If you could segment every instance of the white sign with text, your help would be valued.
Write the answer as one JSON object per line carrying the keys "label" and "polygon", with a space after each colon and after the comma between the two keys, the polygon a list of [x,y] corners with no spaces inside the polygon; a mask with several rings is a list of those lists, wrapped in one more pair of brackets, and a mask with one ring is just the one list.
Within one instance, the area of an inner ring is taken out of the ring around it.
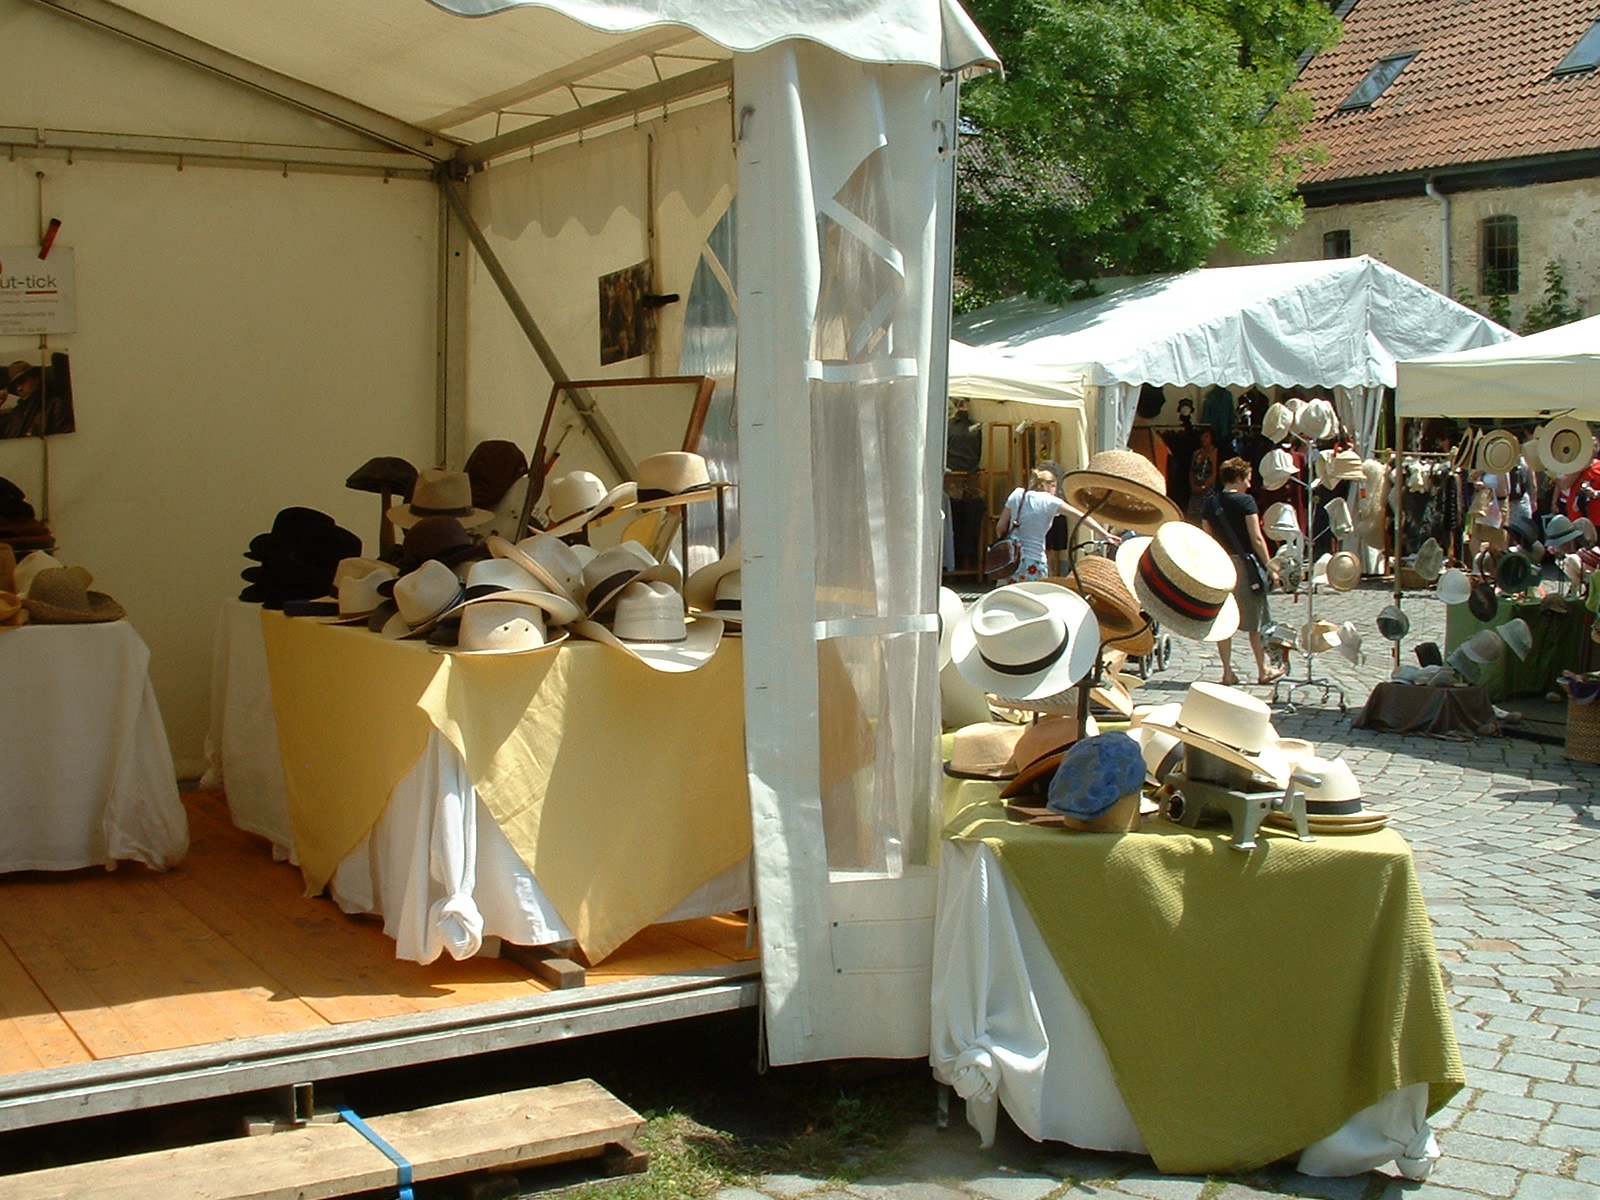
{"label": "white sign with text", "polygon": [[37,246],[0,246],[0,335],[62,334],[76,332],[76,312],[73,250],[69,247],[54,246],[46,259],[40,260]]}

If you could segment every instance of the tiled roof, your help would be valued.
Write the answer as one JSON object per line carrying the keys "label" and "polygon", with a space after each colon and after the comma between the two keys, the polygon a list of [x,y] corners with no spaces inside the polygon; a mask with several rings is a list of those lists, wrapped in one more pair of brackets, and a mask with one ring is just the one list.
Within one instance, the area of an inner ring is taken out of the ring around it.
{"label": "tiled roof", "polygon": [[[1328,150],[1328,161],[1308,167],[1301,182],[1308,185],[1600,149],[1600,71],[1555,77],[1550,74],[1600,15],[1600,0],[1358,0],[1345,16],[1343,40],[1308,63],[1296,85],[1312,93],[1316,112],[1307,135]],[[1341,112],[1336,110],[1381,58],[1414,51],[1417,56],[1369,109]]]}

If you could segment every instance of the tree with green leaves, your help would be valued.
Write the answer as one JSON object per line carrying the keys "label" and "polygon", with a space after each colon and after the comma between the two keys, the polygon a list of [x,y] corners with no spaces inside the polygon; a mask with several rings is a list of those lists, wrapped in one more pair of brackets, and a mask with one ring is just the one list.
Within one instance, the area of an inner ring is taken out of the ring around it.
{"label": "tree with green leaves", "polygon": [[1006,73],[978,79],[963,91],[956,241],[957,303],[964,311],[1020,292],[1057,302],[1090,293],[1094,277],[1187,269],[1200,265],[1223,239],[1247,253],[1266,253],[1301,217],[1296,178],[1317,150],[1300,136],[1310,113],[1309,97],[1290,91],[1300,55],[1333,43],[1339,29],[1326,0],[970,0],[966,5],[1001,57]]}

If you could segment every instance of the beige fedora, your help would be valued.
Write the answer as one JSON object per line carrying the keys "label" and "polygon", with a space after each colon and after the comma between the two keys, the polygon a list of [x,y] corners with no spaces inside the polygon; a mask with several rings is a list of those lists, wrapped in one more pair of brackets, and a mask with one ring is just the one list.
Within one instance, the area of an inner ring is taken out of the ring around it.
{"label": "beige fedora", "polygon": [[704,616],[688,617],[681,593],[665,580],[630,581],[616,598],[611,628],[592,620],[579,621],[572,629],[584,637],[618,648],[654,670],[671,673],[690,672],[708,663],[719,648],[724,626],[720,619]]}
{"label": "beige fedora", "polygon": [[695,452],[671,451],[651,455],[638,461],[635,472],[637,488],[636,508],[645,509],[672,506],[713,499],[719,489],[730,486],[727,482],[710,480],[706,459]]}
{"label": "beige fedora", "polygon": [[1086,601],[1076,593],[1053,583],[1037,582],[1003,586],[986,594],[962,615],[951,636],[951,660],[966,678],[989,693],[1016,700],[1031,700],[1059,695],[1083,678],[1093,666],[1101,647],[1097,623]]}
{"label": "beige fedora", "polygon": [[1174,633],[1200,641],[1217,641],[1231,636],[1238,629],[1239,613],[1233,590],[1237,582],[1237,571],[1227,551],[1202,529],[1183,522],[1172,522],[1160,527],[1152,537],[1126,540],[1119,549],[1115,565],[1145,611]]}
{"label": "beige fedora", "polygon": [[489,598],[465,606],[461,611],[456,643],[452,646],[430,647],[439,652],[462,656],[526,654],[554,649],[568,637],[565,630],[552,634],[547,626],[545,610],[537,605],[518,600]]}
{"label": "beige fedora", "polygon": [[1026,727],[1010,722],[985,721],[960,728],[951,737],[951,758],[944,763],[944,773],[955,778],[996,781],[1009,780],[1016,775],[1016,767],[1013,752]]}
{"label": "beige fedora", "polygon": [[1188,747],[1210,755],[1230,765],[1281,784],[1286,780],[1287,764],[1283,758],[1270,753],[1277,740],[1266,703],[1238,689],[1204,682],[1191,683],[1174,721],[1167,722],[1146,716],[1140,727],[1176,737]]}
{"label": "beige fedora", "polygon": [[468,529],[491,520],[495,514],[491,511],[475,507],[472,502],[472,480],[466,473],[429,468],[419,472],[408,503],[391,506],[386,513],[388,520],[397,528],[408,529],[426,517],[435,516],[453,517]]}
{"label": "beige fedora", "polygon": [[600,478],[591,472],[579,470],[550,481],[548,492],[548,524],[545,532],[560,536],[576,531],[595,519],[634,505],[638,486],[630,479],[608,490]]}
{"label": "beige fedora", "polygon": [[1315,469],[1319,480],[1326,488],[1341,482],[1366,480],[1362,459],[1354,450],[1343,449],[1335,451],[1321,453],[1317,456]]}
{"label": "beige fedora", "polygon": [[1165,522],[1180,520],[1182,514],[1165,493],[1165,480],[1152,462],[1136,452],[1127,450],[1106,450],[1093,455],[1085,469],[1067,474],[1062,479],[1062,496],[1078,509],[1090,513],[1104,525],[1151,533]]}

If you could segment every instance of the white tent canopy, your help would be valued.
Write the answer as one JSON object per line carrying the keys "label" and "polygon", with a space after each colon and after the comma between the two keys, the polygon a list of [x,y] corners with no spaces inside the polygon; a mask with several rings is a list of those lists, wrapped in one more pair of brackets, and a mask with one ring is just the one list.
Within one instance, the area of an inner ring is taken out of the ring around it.
{"label": "white tent canopy", "polygon": [[1102,447],[1126,444],[1140,384],[1343,388],[1352,404],[1346,420],[1360,434],[1376,430],[1375,392],[1396,383],[1396,361],[1495,343],[1512,335],[1482,316],[1365,255],[1360,258],[1196,270],[1178,274],[1099,281],[1100,296],[1056,307],[1020,296],[958,318],[953,330],[960,339],[1100,388],[1098,439]]}
{"label": "white tent canopy", "polygon": [[1060,465],[1064,470],[1077,470],[1086,464],[1088,455],[1087,419],[1081,383],[985,349],[951,341],[949,353],[947,395],[969,399],[973,419],[981,423],[1007,423],[1016,425],[1024,421],[1058,424],[1061,428]]}
{"label": "white tent canopy", "polygon": [[1600,315],[1503,343],[1399,363],[1396,408],[1401,417],[1448,416],[1460,418],[1573,415],[1587,421],[1600,421]]}

